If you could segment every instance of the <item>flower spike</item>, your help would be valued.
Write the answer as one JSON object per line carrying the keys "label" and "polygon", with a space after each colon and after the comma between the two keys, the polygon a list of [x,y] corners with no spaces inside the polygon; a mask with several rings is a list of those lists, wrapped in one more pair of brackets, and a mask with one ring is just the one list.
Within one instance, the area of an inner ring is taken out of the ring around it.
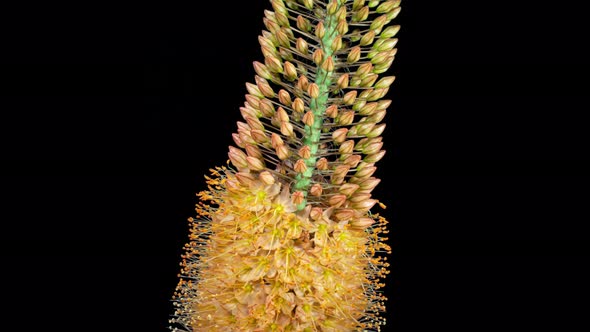
{"label": "flower spike", "polygon": [[270,0],[271,9],[264,12],[264,30],[259,38],[262,55],[253,65],[254,80],[246,84],[246,100],[240,111],[243,118],[232,137],[235,144],[228,149],[228,166],[214,168],[206,179],[208,189],[198,193],[197,218],[189,218],[190,230],[189,241],[184,248],[178,284],[173,299],[175,309],[170,322],[173,332],[222,331],[382,331],[386,298],[382,293],[383,279],[389,272],[385,256],[391,252],[386,242],[387,220],[373,209],[386,206],[371,196],[380,179],[374,176],[378,163],[385,154],[382,134],[386,127],[383,121],[391,101],[383,99],[396,78],[385,75],[395,58],[399,25],[392,25],[400,10],[400,0]]}

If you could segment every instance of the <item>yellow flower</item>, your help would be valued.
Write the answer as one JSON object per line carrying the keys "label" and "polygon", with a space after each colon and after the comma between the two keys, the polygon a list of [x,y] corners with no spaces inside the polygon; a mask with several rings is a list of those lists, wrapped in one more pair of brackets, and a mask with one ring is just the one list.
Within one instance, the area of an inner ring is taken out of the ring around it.
{"label": "yellow flower", "polygon": [[[256,179],[247,185],[239,184],[237,192],[221,190],[202,195],[218,202],[217,207],[209,207],[205,214],[212,219],[192,220],[194,245],[189,245],[183,264],[184,277],[178,286],[175,298],[178,309],[174,321],[190,331],[338,331],[370,328],[381,320],[374,311],[385,298],[377,291],[378,285],[375,280],[384,264],[375,261],[371,253],[387,248],[383,243],[367,241],[367,231],[351,228],[347,222],[339,222],[331,219],[333,208],[326,208],[319,219],[313,222],[309,218],[310,207],[298,212],[290,197],[288,186],[278,183],[268,185]],[[220,179],[233,179],[236,175],[227,169],[219,173]]]}

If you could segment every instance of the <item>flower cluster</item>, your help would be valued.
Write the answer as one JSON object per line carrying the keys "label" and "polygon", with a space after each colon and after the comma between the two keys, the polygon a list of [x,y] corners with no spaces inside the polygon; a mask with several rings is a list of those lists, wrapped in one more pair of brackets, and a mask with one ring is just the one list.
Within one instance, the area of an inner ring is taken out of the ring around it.
{"label": "flower cluster", "polygon": [[210,190],[198,194],[203,200],[198,209],[203,219],[199,221],[191,219],[193,225],[192,242],[187,246],[181,273],[182,279],[176,293],[177,316],[171,321],[190,331],[342,331],[377,328],[382,321],[378,314],[383,308],[384,296],[377,290],[383,285],[377,280],[386,274],[388,265],[378,253],[390,250],[378,235],[384,232],[386,221],[380,216],[341,219],[333,214],[334,208],[307,208],[297,212],[294,195],[290,193],[288,186],[280,184],[270,172],[263,172],[256,176],[246,173],[239,176],[226,168],[214,169],[215,177],[208,179]]}

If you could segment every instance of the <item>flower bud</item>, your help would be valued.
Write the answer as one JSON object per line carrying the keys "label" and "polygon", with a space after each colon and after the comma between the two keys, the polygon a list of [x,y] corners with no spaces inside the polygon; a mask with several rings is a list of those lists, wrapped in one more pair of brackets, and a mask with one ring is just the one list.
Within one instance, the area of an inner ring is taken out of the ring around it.
{"label": "flower bud", "polygon": [[245,149],[246,149],[246,151],[247,155],[262,160],[264,159],[262,154],[260,150],[257,146],[248,144]]}
{"label": "flower bud", "polygon": [[343,163],[352,168],[357,167],[362,158],[360,155],[356,154],[353,154],[349,156],[343,161]]}
{"label": "flower bud", "polygon": [[354,46],[349,53],[347,58],[347,62],[351,64],[356,62],[360,59],[361,53],[361,48],[358,46]]}
{"label": "flower bud", "polygon": [[339,20],[336,27],[336,31],[341,35],[343,35],[347,34],[348,30],[348,25],[346,19],[343,19]]}
{"label": "flower bud", "polygon": [[326,10],[329,15],[334,15],[336,12],[338,8],[338,2],[337,0],[333,0],[326,6]]}
{"label": "flower bud", "polygon": [[263,125],[258,118],[250,116],[246,116],[246,119],[245,119],[251,129],[265,130]]}
{"label": "flower bud", "polygon": [[305,125],[309,126],[313,126],[314,120],[314,115],[312,111],[309,111],[305,113],[302,119],[302,121]]}
{"label": "flower bud", "polygon": [[299,88],[304,91],[308,89],[309,83],[308,79],[304,75],[300,75],[300,76],[297,83],[298,88]]}
{"label": "flower bud", "polygon": [[345,195],[341,194],[335,194],[337,195],[332,195],[328,200],[328,204],[333,207],[337,208],[341,206],[345,203],[347,198]]}
{"label": "flower bud", "polygon": [[367,96],[367,100],[370,101],[376,101],[382,98],[386,95],[389,90],[389,88],[377,88],[379,89],[375,89]]}
{"label": "flower bud", "polygon": [[266,47],[272,49],[276,48],[275,47],[274,43],[268,38],[264,36],[259,36],[258,39],[259,43],[261,46],[262,47]]}
{"label": "flower bud", "polygon": [[373,64],[369,62],[365,62],[367,63],[364,63],[357,68],[356,75],[357,76],[361,78],[363,78],[367,75],[371,73],[373,66]]}
{"label": "flower bud", "polygon": [[276,73],[283,73],[283,67],[281,61],[276,57],[272,56],[269,56],[265,57],[265,63],[269,70]]}
{"label": "flower bud", "polygon": [[363,36],[360,40],[359,43],[360,46],[367,46],[373,43],[375,36],[375,32],[372,30],[371,30],[366,33]]}
{"label": "flower bud", "polygon": [[332,52],[338,52],[343,46],[342,35],[337,35],[334,39],[331,46]]}
{"label": "flower bud", "polygon": [[398,32],[400,29],[400,25],[391,25],[393,26],[389,26],[383,30],[380,36],[382,37],[380,38],[391,38],[395,36]]}
{"label": "flower bud", "polygon": [[397,44],[398,40],[397,38],[391,38],[387,39],[379,39],[372,47],[378,51],[389,51],[393,49]]}
{"label": "flower bud", "polygon": [[311,98],[318,98],[319,96],[319,88],[317,84],[315,83],[310,83],[308,87],[308,93]]}
{"label": "flower bud", "polygon": [[365,0],[354,0],[353,2],[352,9],[353,11],[357,11],[365,5]]}
{"label": "flower bud", "polygon": [[240,112],[242,116],[242,118],[247,119],[248,117],[252,117],[257,118],[257,116],[256,112],[253,108],[249,107],[240,107]]}
{"label": "flower bud", "polygon": [[236,133],[232,133],[232,137],[234,142],[238,147],[243,148],[245,147],[244,143],[240,137],[240,135]]}
{"label": "flower bud", "polygon": [[274,184],[276,180],[275,179],[273,175],[268,171],[264,171],[259,174],[259,179],[264,183],[268,185],[270,185]]}
{"label": "flower bud", "polygon": [[301,191],[296,191],[291,194],[292,202],[296,205],[300,204],[304,201],[305,197],[303,192]]}
{"label": "flower bud", "polygon": [[281,0],[271,0],[271,4],[273,8],[276,13],[280,13],[287,16],[288,12],[283,1]]}
{"label": "flower bud", "polygon": [[225,185],[229,192],[236,193],[240,192],[240,184],[237,180],[231,179],[227,179],[225,183]]}
{"label": "flower bud", "polygon": [[368,199],[357,203],[353,203],[352,206],[352,208],[363,211],[367,211],[371,209],[377,202],[377,200],[373,199]]}
{"label": "flower bud", "polygon": [[349,140],[342,143],[339,148],[339,153],[342,154],[349,154],[353,152],[354,144],[355,144],[354,140]]}
{"label": "flower bud", "polygon": [[259,104],[261,113],[266,117],[270,117],[274,115],[275,113],[275,109],[273,104],[270,100],[265,98],[266,99],[261,99]]}
{"label": "flower bud", "polygon": [[365,167],[357,171],[354,177],[361,179],[364,179],[369,177],[373,175],[375,172],[377,168],[374,166],[370,166],[372,167]]}
{"label": "flower bud", "polygon": [[383,132],[386,126],[386,124],[384,123],[382,124],[376,125],[372,130],[372,131],[365,136],[369,137],[376,137],[380,136]]}
{"label": "flower bud", "polygon": [[322,157],[316,163],[316,168],[319,170],[327,170],[328,168],[328,162],[326,158]]}
{"label": "flower bud", "polygon": [[346,197],[350,197],[359,187],[359,185],[357,184],[349,183],[345,183],[338,189],[340,193],[346,196]]}
{"label": "flower bud", "polygon": [[339,165],[336,167],[335,168],[333,174],[335,177],[342,178],[346,177],[350,169],[351,168],[347,165],[346,165],[342,164],[344,165]]}
{"label": "flower bud", "polygon": [[[274,14],[273,12],[266,10],[265,12],[267,15],[267,17],[263,18],[263,22],[266,28],[273,34],[280,29],[280,26],[275,22],[274,18]],[[272,19],[269,18],[270,15],[268,15],[272,13]]]}
{"label": "flower bud", "polygon": [[350,209],[336,209],[333,215],[333,216],[336,220],[341,221],[349,220],[354,216],[355,212],[354,210]]}
{"label": "flower bud", "polygon": [[284,143],[282,139],[278,134],[274,133],[272,133],[271,136],[271,145],[273,148],[277,148],[276,147],[284,144]]}
{"label": "flower bud", "polygon": [[278,94],[278,95],[279,102],[288,107],[290,107],[292,102],[291,99],[290,95],[286,90],[282,89],[281,89]]}
{"label": "flower bud", "polygon": [[361,115],[370,115],[377,110],[378,104],[377,102],[369,102],[371,103],[367,103],[362,107],[360,108],[359,113]]}
{"label": "flower bud", "polygon": [[347,16],[347,7],[344,5],[342,5],[335,14],[336,19],[340,21],[341,20],[345,20]]}
{"label": "flower bud", "polygon": [[360,187],[357,191],[349,200],[352,204],[361,202],[363,201],[371,198],[371,194],[366,192],[360,192]]}
{"label": "flower bud", "polygon": [[289,149],[288,148],[285,144],[280,144],[282,145],[278,145],[275,149],[277,157],[281,160],[285,160],[289,157],[290,153]]}
{"label": "flower bud", "polygon": [[[323,38],[325,34],[325,27],[323,21],[321,21],[316,25],[315,30],[315,36],[320,39],[324,39]],[[312,1],[313,4],[313,0],[308,0],[311,1]]]}
{"label": "flower bud", "polygon": [[289,122],[290,120],[289,116],[285,110],[281,107],[279,106],[276,112],[276,116],[279,121],[282,122]]}
{"label": "flower bud", "polygon": [[290,62],[289,61],[285,61],[284,64],[284,73],[283,73],[286,79],[290,81],[294,81],[297,77],[297,70],[295,66]]}
{"label": "flower bud", "polygon": [[242,185],[247,186],[249,186],[255,182],[255,179],[251,173],[239,172],[235,174],[237,179]]}
{"label": "flower bud", "polygon": [[364,154],[371,155],[376,153],[380,151],[383,145],[383,143],[381,142],[374,142],[376,143],[372,143],[366,146],[362,151]]}
{"label": "flower bud", "polygon": [[352,123],[353,123],[354,119],[355,112],[351,110],[352,111],[348,111],[342,112],[337,120],[337,124],[342,126],[349,125]]}
{"label": "flower bud", "polygon": [[318,207],[315,207],[310,210],[310,218],[315,221],[316,221],[323,215],[323,211],[322,208]]}
{"label": "flower bud", "polygon": [[327,57],[321,66],[322,69],[328,72],[332,72],[334,69],[334,61],[332,57],[330,56],[331,57]]}
{"label": "flower bud", "polygon": [[360,98],[358,98],[352,108],[352,109],[356,111],[360,111],[361,108],[365,106],[367,102],[364,100]]}
{"label": "flower bud", "polygon": [[343,96],[343,101],[346,105],[350,105],[354,104],[358,92],[355,90],[351,90]]}
{"label": "flower bud", "polygon": [[288,137],[292,137],[294,136],[293,125],[289,122],[281,122],[280,127],[280,133]]}
{"label": "flower bud", "polygon": [[305,145],[299,149],[298,154],[301,158],[305,159],[309,159],[311,156],[311,150],[309,146],[307,145]]}
{"label": "flower bud", "polygon": [[336,118],[338,114],[338,108],[336,104],[332,104],[326,108],[326,116],[330,117],[331,118]]}
{"label": "flower bud", "polygon": [[360,183],[360,188],[361,190],[370,191],[374,189],[380,182],[381,180],[377,178],[371,177]]}
{"label": "flower bud", "polygon": [[[270,47],[265,45],[261,47],[261,50],[264,57],[267,58],[267,57],[271,58],[275,58],[279,57],[279,53],[274,46],[272,47]],[[265,65],[267,63],[265,58]],[[267,64],[267,67],[270,71],[270,67],[269,69]]]}
{"label": "flower bud", "polygon": [[367,19],[369,14],[369,7],[367,6],[365,6],[361,8],[353,14],[352,19],[353,22],[361,22]]}
{"label": "flower bud", "polygon": [[310,194],[317,197],[321,195],[323,190],[321,185],[316,183],[317,184],[312,185],[310,189]]}
{"label": "flower bud", "polygon": [[246,87],[249,94],[253,95],[260,98],[263,98],[264,96],[257,86],[253,84],[248,82],[247,84],[246,82]]}
{"label": "flower bud", "polygon": [[304,159],[298,159],[293,168],[297,173],[303,173],[307,170],[307,166],[306,165]]}
{"label": "flower bud", "polygon": [[392,20],[396,18],[400,12],[401,11],[401,7],[398,7],[387,13],[387,16],[388,20]]}
{"label": "flower bud", "polygon": [[378,6],[375,12],[381,14],[389,12],[396,7],[398,7],[400,3],[400,1],[398,0],[390,0],[382,3]]}
{"label": "flower bud", "polygon": [[278,42],[280,46],[282,46],[286,48],[290,47],[290,41],[288,33],[289,29],[283,27],[278,30],[274,32],[275,35]]}
{"label": "flower bud", "polygon": [[389,51],[382,51],[384,52],[379,52],[374,55],[371,59],[371,63],[372,63],[375,65],[379,65],[385,63],[391,55],[390,55]]}
{"label": "flower bud", "polygon": [[373,20],[369,28],[371,30],[375,30],[376,32],[380,32],[381,29],[386,22],[388,20],[387,15],[384,14]]}
{"label": "flower bud", "polygon": [[303,38],[299,37],[296,41],[296,47],[297,51],[301,53],[303,56],[307,56],[309,48],[308,44]]}
{"label": "flower bud", "polygon": [[255,70],[258,75],[266,79],[270,79],[273,77],[273,73],[263,64],[257,61],[254,61],[253,64]]}
{"label": "flower bud", "polygon": [[249,156],[246,157],[246,158],[248,166],[251,170],[256,171],[260,171],[266,168],[263,161],[257,158]]}
{"label": "flower bud", "polygon": [[349,74],[347,73],[345,73],[338,78],[337,83],[337,87],[340,89],[344,89],[348,87],[349,85]]}
{"label": "flower bud", "polygon": [[320,65],[322,63],[324,56],[324,54],[321,48],[317,48],[312,55],[312,59],[313,61],[316,65]]}
{"label": "flower bud", "polygon": [[259,110],[260,108],[260,98],[257,97],[250,94],[246,94],[246,101],[248,104],[249,105],[256,110]]}
{"label": "flower bud", "polygon": [[373,222],[375,222],[373,218],[365,217],[360,217],[362,218],[354,219],[349,223],[352,227],[352,228],[357,229],[363,230],[369,227],[375,223]]}
{"label": "flower bud", "polygon": [[343,142],[346,140],[346,136],[348,132],[348,128],[341,128],[339,129],[338,129],[332,133],[332,138],[334,142],[338,144]]}
{"label": "flower bud", "polygon": [[274,98],[275,96],[275,92],[265,79],[259,76],[255,77],[257,84],[257,85],[261,93],[266,97],[270,98]]}
{"label": "flower bud", "polygon": [[231,162],[235,167],[240,168],[246,168],[248,165],[246,159],[246,154],[241,150],[230,145],[229,149],[228,156]]}
{"label": "flower bud", "polygon": [[304,102],[301,98],[295,98],[292,105],[293,110],[298,113],[302,113],[305,111],[305,107]]}
{"label": "flower bud", "polygon": [[380,110],[378,110],[372,115],[367,120],[375,123],[378,123],[382,121],[384,118],[386,114],[386,110],[384,109]]}
{"label": "flower bud", "polygon": [[357,130],[357,135],[365,136],[368,133],[374,128],[376,124],[374,122],[366,121],[366,120],[356,126],[355,125],[356,132]]}
{"label": "flower bud", "polygon": [[305,18],[301,15],[299,15],[296,20],[296,24],[299,29],[303,31],[308,32],[311,30],[311,23]]}
{"label": "flower bud", "polygon": [[385,150],[382,150],[374,154],[368,155],[363,159],[365,162],[370,163],[375,163],[382,159],[386,152]]}
{"label": "flower bud", "polygon": [[373,73],[369,73],[362,79],[359,85],[359,86],[364,87],[370,87],[374,84],[378,77],[378,75]]}
{"label": "flower bud", "polygon": [[382,100],[378,102],[378,109],[385,109],[389,107],[391,105],[392,101],[393,100]]}

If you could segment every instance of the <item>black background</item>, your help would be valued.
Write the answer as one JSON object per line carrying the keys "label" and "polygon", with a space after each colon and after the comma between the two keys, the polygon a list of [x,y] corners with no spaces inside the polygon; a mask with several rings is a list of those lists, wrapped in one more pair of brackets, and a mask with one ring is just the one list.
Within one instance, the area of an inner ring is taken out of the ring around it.
{"label": "black background", "polygon": [[[245,91],[244,83],[253,79],[252,61],[262,59],[257,41],[266,0],[141,4],[100,2],[79,4],[53,3],[1,9],[0,118],[0,247],[2,324],[15,324],[25,332],[41,328],[64,331],[164,331],[171,308],[169,300],[175,286],[181,248],[187,236],[186,218],[194,215],[195,193],[204,188],[203,176],[210,167],[224,163]],[[574,1],[504,1],[405,1],[400,16],[399,53],[390,72],[398,77],[389,95],[394,101],[386,119],[386,154],[378,174],[383,180],[374,195],[389,206],[385,213],[391,223],[392,272],[387,282],[389,331],[420,331],[436,328],[464,331],[552,328],[563,331],[584,330],[588,295],[588,233],[583,229],[588,220],[589,179],[588,124],[588,56],[584,9],[573,7]]]}

